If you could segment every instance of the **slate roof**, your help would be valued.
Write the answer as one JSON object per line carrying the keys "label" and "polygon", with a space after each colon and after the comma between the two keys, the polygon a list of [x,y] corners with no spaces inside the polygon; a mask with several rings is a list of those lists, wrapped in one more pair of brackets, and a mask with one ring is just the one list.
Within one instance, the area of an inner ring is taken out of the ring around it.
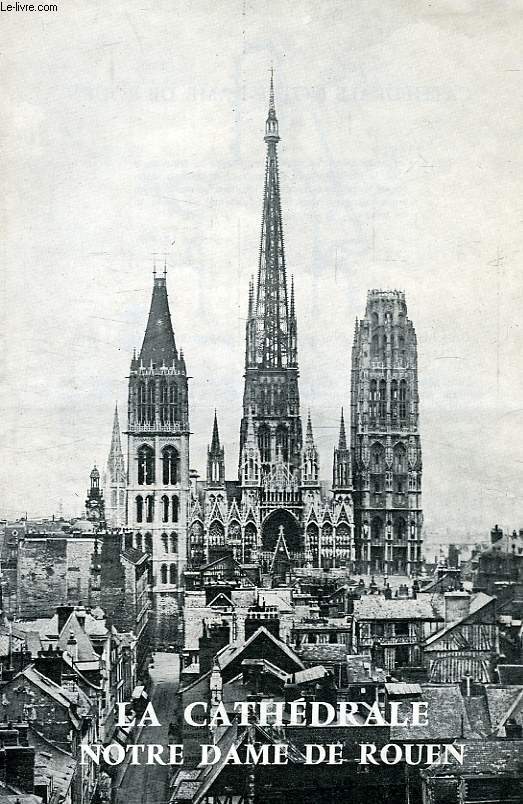
{"label": "slate roof", "polygon": [[140,355],[140,359],[144,366],[149,366],[151,362],[159,366],[164,365],[169,366],[178,362],[178,355],[176,347],[170,312],[165,277],[155,277],[148,320]]}
{"label": "slate roof", "polygon": [[[58,685],[35,669],[31,664],[15,677],[16,679],[22,676],[39,688],[43,692],[53,699],[61,706],[68,710],[72,721],[77,725],[79,721],[76,712],[81,717],[89,713],[91,709],[91,703],[88,697],[77,685],[74,692],[63,686]],[[71,705],[77,706],[77,710],[73,711]]]}
{"label": "slate roof", "polygon": [[136,565],[146,562],[148,558],[147,554],[135,548],[129,548],[123,549],[121,555],[128,561]]}
{"label": "slate roof", "polygon": [[224,647],[217,655],[218,662],[221,670],[225,669],[231,662],[235,659],[253,642],[262,635],[266,636],[274,643],[275,647],[282,651],[299,666],[303,668],[303,664],[296,653],[284,642],[280,640],[267,630],[264,626],[260,626],[245,642],[237,643],[233,643]]}
{"label": "slate roof", "polygon": [[365,595],[354,601],[354,619],[361,620],[437,620],[441,618],[435,610],[431,596],[420,594],[415,599],[393,598],[388,600],[380,595]]}
{"label": "slate roof", "polygon": [[73,611],[65,623],[58,638],[58,645],[64,650],[69,651],[68,642],[72,632],[77,642],[78,656],[77,662],[81,664],[85,662],[95,662],[99,665],[99,655],[95,652],[89,637],[80,623],[74,611]]}
{"label": "slate roof", "polygon": [[[444,684],[440,685],[421,685],[422,691],[421,700],[427,702],[427,726],[391,726],[391,742],[412,740],[427,742],[441,742],[447,739],[458,738],[463,734],[464,737],[474,737],[478,736],[471,727],[461,693],[459,684]],[[412,716],[411,705],[409,700],[401,703],[399,711],[402,718]],[[420,696],[415,696],[418,701]]]}
{"label": "slate roof", "polygon": [[469,612],[461,618],[447,625],[441,630],[433,634],[425,640],[425,645],[431,645],[442,637],[461,624],[467,621],[469,617],[495,600],[495,598],[482,592],[480,592],[471,598]]}
{"label": "slate roof", "polygon": [[293,676],[292,680],[296,685],[304,684],[324,678],[330,675],[329,671],[324,667],[320,665],[296,672]]}
{"label": "slate roof", "polygon": [[487,685],[485,688],[485,694],[493,733],[500,737],[505,737],[505,724],[509,717],[518,723],[523,725],[523,687],[518,685],[512,686],[491,686]]}
{"label": "slate roof", "polygon": [[507,776],[520,779],[522,771],[522,745],[521,740],[477,740],[465,742],[463,765],[457,763],[441,764],[435,764],[422,771],[423,776],[472,776],[484,775]]}
{"label": "slate roof", "polygon": [[37,731],[30,727],[28,734],[28,743],[35,748],[35,781],[39,778],[52,778],[54,791],[52,802],[65,800],[77,766],[77,761],[69,754],[48,741]]}

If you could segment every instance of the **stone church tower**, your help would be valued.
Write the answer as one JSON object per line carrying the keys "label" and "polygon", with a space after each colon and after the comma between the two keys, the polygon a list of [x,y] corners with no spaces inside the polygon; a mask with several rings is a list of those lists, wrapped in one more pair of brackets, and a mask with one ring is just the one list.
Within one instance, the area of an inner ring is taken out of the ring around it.
{"label": "stone church tower", "polygon": [[422,463],[418,419],[417,341],[413,324],[408,318],[404,294],[399,291],[370,290],[368,294],[365,316],[356,326],[352,351],[351,402],[351,446],[353,466],[356,556],[360,572],[416,574],[421,561],[422,529],[421,485]]}
{"label": "stone church tower", "polygon": [[130,369],[128,403],[128,454],[127,525],[133,532],[132,546],[149,553],[151,558],[151,585],[153,596],[153,606],[159,611],[168,612],[173,609],[181,589],[186,560],[187,522],[190,494],[189,467],[189,424],[187,375],[183,352],[178,354],[171,319],[164,271],[163,277],[155,275],[149,315],[142,347],[138,357],[134,354]]}
{"label": "stone church tower", "polygon": [[[263,550],[274,550],[280,526],[284,525],[285,535],[291,552],[302,548],[297,522],[302,508],[300,485],[300,474],[302,462],[302,425],[300,417],[298,382],[297,331],[293,285],[289,297],[286,272],[277,149],[280,138],[275,108],[273,83],[271,75],[269,108],[264,139],[267,145],[260,253],[256,290],[252,281],[250,285],[246,333],[245,380],[243,403],[243,415],[240,431],[240,481],[253,502],[259,505],[261,519],[279,508],[279,515],[264,528]],[[256,486],[250,480],[246,482],[245,462],[253,444],[249,444],[249,417],[259,451],[260,469]]]}
{"label": "stone church tower", "polygon": [[104,479],[105,512],[107,525],[112,528],[120,528],[124,526],[126,520],[125,515],[126,476],[124,455],[122,450],[118,411],[117,405],[114,414],[112,435],[110,449]]}
{"label": "stone church tower", "polygon": [[238,562],[277,576],[285,575],[288,565],[328,569],[341,566],[352,569],[354,562],[354,530],[350,478],[350,453],[343,444],[339,456],[340,484],[335,501],[327,500],[320,479],[319,455],[309,415],[304,438],[300,413],[297,325],[293,281],[287,281],[277,150],[280,139],[274,99],[273,81],[271,76],[268,114],[265,126],[266,155],[260,252],[256,284],[252,278],[249,286],[247,315],[243,407],[240,429],[238,480],[226,481],[223,449],[220,444],[216,419],[208,453],[207,476],[201,492],[196,491],[190,516],[189,561],[193,572],[207,561],[217,573],[219,564],[232,556]]}

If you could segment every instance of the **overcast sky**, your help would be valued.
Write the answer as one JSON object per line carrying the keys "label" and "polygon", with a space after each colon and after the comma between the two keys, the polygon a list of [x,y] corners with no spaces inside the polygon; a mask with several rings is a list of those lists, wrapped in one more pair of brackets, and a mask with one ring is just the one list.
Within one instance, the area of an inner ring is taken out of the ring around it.
{"label": "overcast sky", "polygon": [[92,463],[106,464],[115,401],[126,416],[126,378],[133,347],[141,345],[151,295],[153,254],[167,254],[169,295],[178,348],[183,347],[191,379],[191,465],[202,473],[216,406],[230,479],[235,477],[243,379],[244,331],[249,276],[257,270],[265,151],[263,140],[270,63],[274,63],[277,112],[282,140],[279,149],[287,267],[295,275],[302,411],[310,407],[325,479],[329,479],[341,405],[349,406],[350,350],[355,316],[363,316],[368,287],[402,288],[418,335],[426,534],[485,535],[493,523],[522,527],[521,490],[523,484],[522,271],[522,6],[520,2],[361,0],[271,0],[264,2],[153,0],[58,0],[58,13],[3,12],[0,16],[3,162],[2,213],[3,228],[2,469],[0,477],[0,515],[41,514],[81,511]]}

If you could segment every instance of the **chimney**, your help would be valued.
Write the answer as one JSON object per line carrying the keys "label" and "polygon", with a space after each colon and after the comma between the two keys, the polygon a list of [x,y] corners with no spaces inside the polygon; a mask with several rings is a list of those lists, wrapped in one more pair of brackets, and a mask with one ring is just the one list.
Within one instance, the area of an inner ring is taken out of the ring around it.
{"label": "chimney", "polygon": [[33,746],[27,746],[15,745],[6,748],[6,784],[18,787],[28,794],[32,794],[34,790],[35,750]]}
{"label": "chimney", "polygon": [[60,686],[62,683],[62,652],[57,645],[55,649],[50,643],[47,650],[40,650],[34,664],[36,670]]}
{"label": "chimney", "polygon": [[507,738],[512,739],[522,739],[523,735],[523,728],[522,724],[517,722],[514,718],[509,718],[505,724],[505,733]]}
{"label": "chimney", "polygon": [[84,606],[80,604],[76,607],[75,612],[78,621],[82,628],[85,628],[86,614],[86,610]]}
{"label": "chimney", "polygon": [[468,615],[470,610],[470,593],[463,591],[454,591],[452,592],[446,592],[444,596],[445,606],[445,623],[449,624],[457,621]]}
{"label": "chimney", "polygon": [[214,659],[218,652],[230,642],[230,630],[227,622],[217,623],[204,623],[204,631],[199,640],[199,653],[200,675],[201,675],[212,669]]}
{"label": "chimney", "polygon": [[56,609],[58,617],[58,633],[60,634],[67,620],[71,614],[74,610],[74,606],[62,604]]}
{"label": "chimney", "polygon": [[78,644],[73,632],[74,631],[70,631],[70,636],[67,643],[67,648],[68,652],[71,656],[74,662],[78,661]]}

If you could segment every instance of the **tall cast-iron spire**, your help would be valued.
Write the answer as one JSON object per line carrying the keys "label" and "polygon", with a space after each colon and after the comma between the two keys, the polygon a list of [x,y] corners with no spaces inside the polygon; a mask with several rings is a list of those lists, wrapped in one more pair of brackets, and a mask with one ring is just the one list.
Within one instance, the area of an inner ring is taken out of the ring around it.
{"label": "tall cast-iron spire", "polygon": [[288,297],[277,152],[277,145],[280,139],[278,121],[275,108],[273,75],[271,70],[268,116],[266,120],[264,140],[267,146],[263,203],[260,252],[256,290],[250,284],[246,341],[246,367],[240,456],[246,438],[248,413],[252,414],[264,471],[268,472],[279,454],[292,473],[300,468],[302,439],[302,427],[299,415],[297,348],[297,331],[293,286],[290,301]]}

